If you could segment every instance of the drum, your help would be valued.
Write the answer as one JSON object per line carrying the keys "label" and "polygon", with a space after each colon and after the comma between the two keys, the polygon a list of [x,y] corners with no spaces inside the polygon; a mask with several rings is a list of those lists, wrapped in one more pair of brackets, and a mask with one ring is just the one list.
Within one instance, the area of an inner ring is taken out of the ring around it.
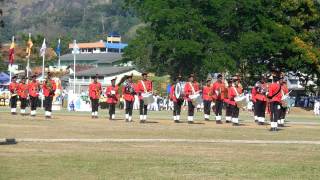
{"label": "drum", "polygon": [[201,104],[203,100],[202,99],[200,94],[193,94],[195,95],[190,95],[189,98],[190,98],[193,105],[194,106],[196,107],[197,105]]}
{"label": "drum", "polygon": [[246,96],[243,94],[236,96],[234,99],[236,103],[239,108],[243,108],[247,106]]}
{"label": "drum", "polygon": [[153,95],[150,93],[142,93],[142,97],[145,105],[147,105],[153,103],[154,101]]}
{"label": "drum", "polygon": [[289,105],[289,100],[290,100],[288,95],[283,95],[281,101],[281,105],[283,108],[287,108]]}

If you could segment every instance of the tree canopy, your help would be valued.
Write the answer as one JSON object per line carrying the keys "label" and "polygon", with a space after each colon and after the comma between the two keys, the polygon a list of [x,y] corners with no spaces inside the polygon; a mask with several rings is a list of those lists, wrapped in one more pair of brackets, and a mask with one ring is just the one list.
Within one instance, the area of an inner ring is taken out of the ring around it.
{"label": "tree canopy", "polygon": [[319,49],[320,43],[319,39],[320,11],[320,4],[313,0],[203,0],[199,1],[189,0],[126,0],[126,5],[135,10],[140,18],[146,25],[138,29],[136,38],[130,42],[128,47],[125,51],[125,60],[132,61],[141,69],[155,72],[160,75],[169,74],[173,77],[179,73],[183,75],[195,73],[200,77],[204,77],[210,72],[220,72],[239,73],[243,78],[257,76],[275,69],[279,69],[286,72],[291,72],[311,78],[320,75]]}

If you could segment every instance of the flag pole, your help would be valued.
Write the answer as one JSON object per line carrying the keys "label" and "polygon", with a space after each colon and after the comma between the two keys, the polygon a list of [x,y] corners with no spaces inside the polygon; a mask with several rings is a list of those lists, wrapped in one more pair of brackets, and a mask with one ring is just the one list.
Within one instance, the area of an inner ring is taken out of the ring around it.
{"label": "flag pole", "polygon": [[76,66],[76,54],[75,53],[73,54],[74,58],[74,78],[73,76],[74,81],[73,85],[74,93],[75,95],[76,85],[75,87],[76,75],[76,68],[75,70]]}
{"label": "flag pole", "polygon": [[59,48],[58,59],[58,66],[60,70],[61,66],[60,61],[61,52],[61,48],[60,45],[61,47],[60,43],[60,39],[59,37],[58,44]]}
{"label": "flag pole", "polygon": [[[30,61],[30,57],[28,54],[27,59],[27,79],[29,79],[29,68],[30,64],[29,66]],[[29,33],[29,39],[31,39],[31,33]],[[31,51],[31,50],[30,49],[30,51]]]}

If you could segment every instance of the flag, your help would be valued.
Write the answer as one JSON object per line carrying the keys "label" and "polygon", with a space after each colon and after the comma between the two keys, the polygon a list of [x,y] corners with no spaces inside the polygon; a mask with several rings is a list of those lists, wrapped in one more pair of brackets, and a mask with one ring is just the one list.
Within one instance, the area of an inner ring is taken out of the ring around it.
{"label": "flag", "polygon": [[27,57],[26,55],[27,58],[30,57],[32,48],[33,47],[33,43],[31,39],[31,34],[29,34],[29,38],[27,44],[27,50],[26,48]]}
{"label": "flag", "polygon": [[73,54],[79,54],[80,53],[79,48],[76,42],[76,40],[74,40],[73,47],[72,55]]}
{"label": "flag", "polygon": [[61,54],[61,49],[60,38],[58,41],[58,44],[56,48],[56,53],[59,57]]}
{"label": "flag", "polygon": [[11,45],[9,49],[9,64],[12,65],[14,61],[14,50],[15,48],[14,37],[12,37],[12,41]]}
{"label": "flag", "polygon": [[44,38],[43,43],[40,50],[40,54],[41,56],[45,56],[46,50],[46,45],[45,40]]}

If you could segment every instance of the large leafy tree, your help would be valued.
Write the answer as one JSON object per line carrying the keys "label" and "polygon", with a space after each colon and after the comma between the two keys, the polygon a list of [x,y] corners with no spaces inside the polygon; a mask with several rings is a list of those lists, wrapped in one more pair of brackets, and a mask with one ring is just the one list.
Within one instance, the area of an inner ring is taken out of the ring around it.
{"label": "large leafy tree", "polygon": [[319,22],[320,12],[319,4],[313,0],[304,0],[300,1],[294,0],[204,0],[200,1],[186,0],[126,0],[127,5],[136,10],[140,18],[145,22],[146,26],[140,28],[135,39],[129,45],[125,52],[125,60],[133,60],[138,67],[158,73],[174,75],[178,73],[185,74],[195,72],[203,77],[209,72],[219,72],[240,73],[246,84],[253,83],[248,80],[275,69],[279,69],[286,72],[290,71],[296,74],[302,74],[309,78],[315,75],[319,77]]}

